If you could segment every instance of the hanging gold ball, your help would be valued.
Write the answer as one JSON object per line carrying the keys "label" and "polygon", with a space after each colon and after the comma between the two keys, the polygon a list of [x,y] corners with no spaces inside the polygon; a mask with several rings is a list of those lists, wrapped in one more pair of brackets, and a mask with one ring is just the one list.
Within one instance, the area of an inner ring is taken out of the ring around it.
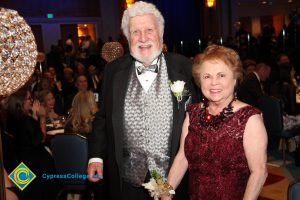
{"label": "hanging gold ball", "polygon": [[37,55],[37,48],[34,36],[31,29],[22,17],[16,11],[0,7],[0,96],[7,96],[11,94],[17,90],[25,84],[28,80],[34,71],[36,63]]}
{"label": "hanging gold ball", "polygon": [[110,62],[120,57],[124,54],[124,50],[122,45],[118,42],[107,42],[103,45],[102,50],[102,58],[108,62]]}

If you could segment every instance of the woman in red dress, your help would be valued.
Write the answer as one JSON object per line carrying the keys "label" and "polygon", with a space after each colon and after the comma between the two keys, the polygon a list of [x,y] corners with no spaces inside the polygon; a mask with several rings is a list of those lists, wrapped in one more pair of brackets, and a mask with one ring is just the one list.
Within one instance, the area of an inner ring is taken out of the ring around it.
{"label": "woman in red dress", "polygon": [[[267,136],[260,110],[236,99],[235,94],[235,88],[237,83],[242,77],[242,67],[240,59],[237,53],[233,50],[222,46],[212,45],[207,48],[204,52],[200,62],[193,66],[193,76],[201,90],[204,97],[203,102],[190,105],[186,117],[182,130],[180,149],[169,172],[168,181],[173,188],[177,187],[186,171],[189,170],[189,195],[191,200],[209,199],[236,200],[242,199],[249,200],[256,200],[258,197],[267,176],[266,164],[267,156],[266,152],[267,144]],[[163,196],[163,200],[172,198],[169,196]]]}

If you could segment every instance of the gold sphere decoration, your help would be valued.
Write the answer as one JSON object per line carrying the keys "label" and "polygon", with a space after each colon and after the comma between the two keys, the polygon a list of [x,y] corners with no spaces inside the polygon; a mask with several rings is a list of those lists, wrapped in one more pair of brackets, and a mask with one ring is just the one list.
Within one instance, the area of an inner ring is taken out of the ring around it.
{"label": "gold sphere decoration", "polygon": [[110,62],[122,56],[123,56],[124,52],[123,46],[118,42],[107,42],[103,45],[102,50],[102,58],[108,62]]}
{"label": "gold sphere decoration", "polygon": [[37,57],[37,48],[34,36],[29,25],[25,21],[18,13],[19,12],[13,10],[2,8],[0,6],[0,96],[7,96],[11,94],[16,91],[26,83],[34,71],[36,63]]}

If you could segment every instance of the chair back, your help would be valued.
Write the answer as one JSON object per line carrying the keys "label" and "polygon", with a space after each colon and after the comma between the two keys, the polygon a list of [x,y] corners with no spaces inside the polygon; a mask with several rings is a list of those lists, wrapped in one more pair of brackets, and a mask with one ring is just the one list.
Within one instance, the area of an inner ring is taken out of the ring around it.
{"label": "chair back", "polygon": [[288,191],[288,200],[299,200],[300,198],[300,180],[293,182],[289,184]]}
{"label": "chair back", "polygon": [[280,100],[278,98],[270,96],[262,96],[258,101],[259,107],[261,110],[263,114],[264,123],[268,134],[276,134],[276,135],[281,133],[283,129],[283,114]]}
{"label": "chair back", "polygon": [[85,185],[86,179],[78,176],[86,175],[87,165],[88,160],[87,139],[81,135],[75,134],[57,134],[52,138],[51,143],[51,148],[57,174],[65,175],[70,177],[63,178],[65,177],[59,179],[62,183],[67,184],[78,184]]}

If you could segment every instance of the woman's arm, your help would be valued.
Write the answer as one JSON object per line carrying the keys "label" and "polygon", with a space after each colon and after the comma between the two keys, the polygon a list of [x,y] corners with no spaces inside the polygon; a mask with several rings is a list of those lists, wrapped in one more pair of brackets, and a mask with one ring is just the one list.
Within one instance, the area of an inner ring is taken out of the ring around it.
{"label": "woman's arm", "polygon": [[267,150],[267,135],[266,130],[264,126],[263,120],[261,115],[254,115],[250,117],[246,125],[243,141],[244,148],[250,171],[250,176],[248,180],[246,190],[244,194],[244,200],[256,200],[258,197],[266,179],[267,175],[266,165],[267,157],[266,148]]}
{"label": "woman's arm", "polygon": [[[188,163],[184,152],[184,145],[185,139],[188,133],[189,121],[189,116],[187,113],[183,124],[180,142],[180,147],[178,152],[171,167],[168,177],[168,182],[174,189],[175,190],[181,181],[188,167]],[[165,200],[171,199],[171,197],[169,196],[164,196],[160,199]]]}

